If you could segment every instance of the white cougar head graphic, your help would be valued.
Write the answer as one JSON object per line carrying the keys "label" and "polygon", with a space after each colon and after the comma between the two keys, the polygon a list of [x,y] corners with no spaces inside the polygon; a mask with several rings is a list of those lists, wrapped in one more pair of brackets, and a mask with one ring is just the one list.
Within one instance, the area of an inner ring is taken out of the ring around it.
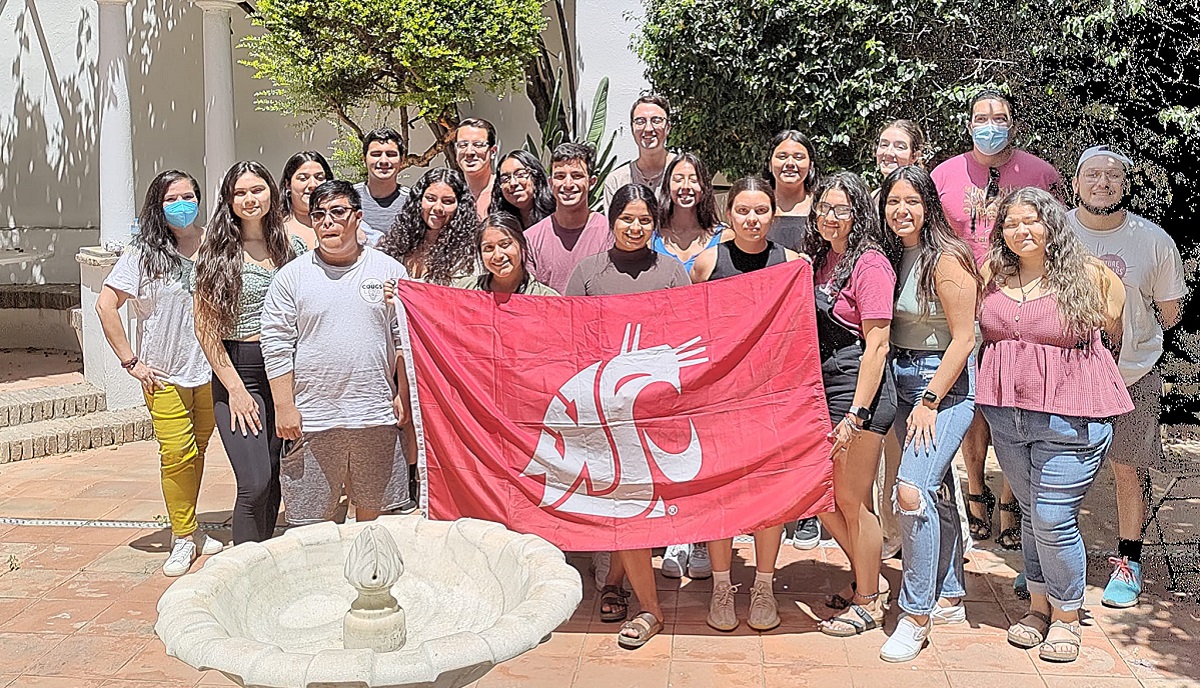
{"label": "white cougar head graphic", "polygon": [[703,348],[687,349],[701,340],[698,336],[675,348],[664,344],[639,350],[641,326],[627,325],[620,353],[607,362],[600,361],[586,367],[566,382],[549,402],[536,450],[522,475],[545,477],[545,489],[540,506],[563,512],[605,517],[630,518],[645,514],[652,517],[666,514],[662,499],[656,498],[650,466],[651,458],[669,481],[680,482],[695,478],[702,466],[702,450],[695,427],[689,420],[690,441],[684,450],[675,454],[659,447],[637,424],[632,411],[639,394],[652,383],[665,382],[681,392],[680,369],[707,362]]}

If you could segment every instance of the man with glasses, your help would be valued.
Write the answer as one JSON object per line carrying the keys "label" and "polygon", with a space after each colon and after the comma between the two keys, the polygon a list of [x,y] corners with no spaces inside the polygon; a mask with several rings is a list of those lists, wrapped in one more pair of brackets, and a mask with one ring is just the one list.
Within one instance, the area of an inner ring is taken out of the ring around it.
{"label": "man with glasses", "polygon": [[[972,149],[938,165],[931,174],[937,187],[944,212],[954,230],[971,248],[978,266],[986,260],[992,230],[1000,199],[1014,189],[1031,186],[1062,196],[1062,177],[1055,168],[1047,162],[1013,145],[1012,134],[1017,130],[1014,107],[1008,97],[999,91],[988,89],[980,92],[970,102],[967,132],[973,143]],[[980,411],[976,408],[976,415],[961,447],[968,476],[967,504],[969,529],[974,540],[985,540],[991,537],[992,529],[991,517],[997,502],[984,480],[986,454],[990,439],[989,429]],[[1001,531],[995,540],[1005,549],[1020,549],[1020,508],[1005,480],[999,505],[1002,512]]]}
{"label": "man with glasses", "polygon": [[1093,146],[1082,153],[1072,185],[1079,205],[1067,215],[1083,244],[1121,278],[1126,290],[1118,368],[1134,402],[1134,410],[1113,420],[1113,442],[1108,453],[1115,477],[1119,539],[1116,557],[1109,558],[1115,567],[1101,601],[1106,606],[1122,608],[1136,606],[1142,587],[1141,565],[1142,527],[1146,507],[1144,488],[1149,486],[1148,470],[1162,455],[1159,419],[1161,412],[1162,381],[1156,365],[1163,352],[1164,331],[1179,323],[1182,299],[1187,293],[1181,257],[1173,239],[1158,225],[1128,211],[1130,159],[1106,146]]}
{"label": "man with glasses", "polygon": [[400,427],[411,430],[409,388],[402,349],[400,315],[393,300],[385,299],[385,281],[408,278],[404,266],[385,254],[359,243],[357,236],[362,216],[360,197],[347,181],[325,181],[310,194],[311,216],[318,243],[317,249],[287,264],[273,279],[263,308],[261,347],[275,402],[277,433],[285,442],[280,479],[289,525],[296,526],[334,519],[344,488],[359,521],[373,520],[383,512],[399,509],[409,502],[409,474]]}
{"label": "man with glasses", "polygon": [[638,151],[638,158],[614,169],[605,180],[603,191],[605,209],[609,207],[613,196],[618,189],[629,184],[643,184],[655,191],[662,204],[661,186],[666,169],[675,157],[665,149],[670,129],[670,109],[668,101],[664,97],[656,95],[646,95],[637,99],[631,109],[631,128]]}
{"label": "man with glasses", "polygon": [[389,231],[400,212],[409,200],[409,190],[398,183],[398,174],[404,154],[403,143],[400,135],[396,130],[384,127],[370,131],[364,136],[362,146],[364,163],[367,174],[366,181],[353,186],[361,199],[363,216],[362,231],[367,244],[373,246]]}
{"label": "man with glasses", "polygon": [[477,213],[481,220],[486,218],[491,201],[494,174],[493,167],[496,151],[497,135],[494,126],[486,120],[475,118],[469,118],[462,121],[457,128],[453,145],[453,153],[456,167],[461,171],[476,202]]}

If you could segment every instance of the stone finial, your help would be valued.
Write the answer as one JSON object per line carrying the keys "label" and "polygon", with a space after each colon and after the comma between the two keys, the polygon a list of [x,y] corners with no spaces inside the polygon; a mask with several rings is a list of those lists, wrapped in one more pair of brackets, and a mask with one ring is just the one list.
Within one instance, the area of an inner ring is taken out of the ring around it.
{"label": "stone finial", "polygon": [[402,557],[390,533],[383,526],[372,524],[363,529],[355,539],[348,554],[344,570],[346,580],[359,592],[344,620],[343,631],[343,644],[346,649],[371,649],[377,652],[391,652],[403,646],[406,636],[405,614],[390,591],[404,570]]}

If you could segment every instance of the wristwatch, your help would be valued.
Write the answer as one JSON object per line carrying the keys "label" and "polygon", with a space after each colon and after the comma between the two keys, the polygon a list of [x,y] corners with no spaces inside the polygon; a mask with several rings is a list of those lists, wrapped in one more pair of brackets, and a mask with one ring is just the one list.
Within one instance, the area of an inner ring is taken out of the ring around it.
{"label": "wristwatch", "polygon": [[935,406],[939,403],[939,396],[935,393],[928,389],[926,389],[922,396],[923,401]]}
{"label": "wristwatch", "polygon": [[870,422],[873,414],[869,408],[865,407],[851,406],[848,413],[856,417],[864,424]]}

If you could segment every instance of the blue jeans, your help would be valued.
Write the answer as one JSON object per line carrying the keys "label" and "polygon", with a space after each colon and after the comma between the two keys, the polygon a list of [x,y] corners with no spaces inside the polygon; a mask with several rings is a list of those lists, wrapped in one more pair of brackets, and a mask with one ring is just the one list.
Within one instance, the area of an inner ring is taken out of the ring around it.
{"label": "blue jeans", "polygon": [[1077,520],[1080,506],[1111,444],[1112,426],[1110,421],[991,406],[980,406],[990,427],[998,461],[1022,509],[1022,551],[1029,592],[1047,595],[1052,606],[1063,611],[1076,611],[1082,606],[1085,591],[1086,553]]}
{"label": "blue jeans", "polygon": [[[965,597],[962,534],[956,503],[957,487],[951,465],[974,416],[975,370],[973,358],[969,359],[958,379],[940,402],[936,419],[935,446],[918,449],[915,441],[905,444],[908,419],[940,365],[943,352],[897,349],[892,361],[898,398],[898,409],[893,429],[903,450],[893,499],[902,530],[903,569],[899,605],[907,613],[922,616],[932,613],[939,597]],[[903,484],[919,491],[921,502],[916,510],[905,510],[900,507],[897,493]]]}

